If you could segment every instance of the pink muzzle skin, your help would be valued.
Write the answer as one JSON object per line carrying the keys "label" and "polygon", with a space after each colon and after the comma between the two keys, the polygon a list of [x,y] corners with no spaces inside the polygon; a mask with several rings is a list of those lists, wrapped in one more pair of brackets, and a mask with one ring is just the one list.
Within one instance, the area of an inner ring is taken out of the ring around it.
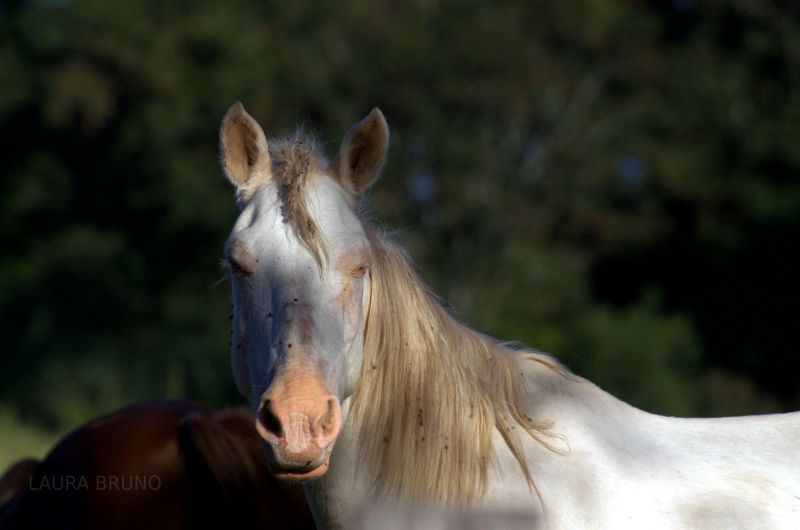
{"label": "pink muzzle skin", "polygon": [[267,445],[273,473],[278,478],[294,481],[301,481],[319,478],[327,472],[331,451],[341,428],[341,412],[338,399],[327,391],[321,378],[306,374],[285,374],[270,386],[261,401],[256,422],[256,429]]}

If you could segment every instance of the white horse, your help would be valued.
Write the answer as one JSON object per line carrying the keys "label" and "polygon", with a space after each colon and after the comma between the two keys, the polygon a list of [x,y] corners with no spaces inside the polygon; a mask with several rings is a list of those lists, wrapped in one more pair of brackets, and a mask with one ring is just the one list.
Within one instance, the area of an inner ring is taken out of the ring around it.
{"label": "white horse", "polygon": [[419,280],[405,252],[364,221],[359,209],[359,197],[381,172],[390,136],[383,114],[376,109],[349,131],[332,163],[327,161],[314,141],[303,133],[268,143],[258,123],[237,103],[230,108],[221,125],[220,144],[224,172],[235,187],[240,212],[225,249],[231,272],[234,308],[232,354],[236,384],[257,410],[257,427],[266,444],[275,475],[303,482],[319,527],[340,528],[363,502],[420,503],[429,506],[534,510],[546,528],[605,528],[609,529],[704,528],[723,529],[800,528],[800,413],[717,419],[678,419],[649,414],[620,401],[540,353],[514,350],[457,322]]}

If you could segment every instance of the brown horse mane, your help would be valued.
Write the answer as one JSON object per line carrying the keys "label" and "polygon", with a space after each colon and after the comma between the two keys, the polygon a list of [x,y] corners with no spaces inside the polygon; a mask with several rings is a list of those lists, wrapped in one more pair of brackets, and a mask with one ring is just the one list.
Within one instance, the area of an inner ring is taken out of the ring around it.
{"label": "brown horse mane", "polygon": [[[254,511],[281,511],[279,507],[265,503],[264,499],[283,494],[275,481],[268,476],[268,463],[267,458],[254,429],[252,414],[245,409],[223,409],[214,411],[189,412],[181,420],[179,426],[179,443],[188,463],[188,468],[194,470],[191,480],[203,485],[210,477],[214,488],[219,490],[220,501],[227,505],[233,518]],[[270,513],[258,513],[263,518],[271,517]],[[235,521],[240,525],[247,521]]]}

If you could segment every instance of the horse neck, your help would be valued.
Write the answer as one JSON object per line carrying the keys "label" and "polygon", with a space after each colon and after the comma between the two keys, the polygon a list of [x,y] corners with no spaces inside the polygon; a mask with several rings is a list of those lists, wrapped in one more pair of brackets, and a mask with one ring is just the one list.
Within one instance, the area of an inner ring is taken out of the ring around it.
{"label": "horse neck", "polygon": [[363,454],[363,463],[377,478],[377,491],[391,497],[407,497],[413,500],[438,504],[465,504],[482,495],[487,485],[489,465],[494,456],[493,433],[498,430],[530,483],[531,479],[525,460],[520,437],[526,433],[537,439],[543,439],[547,424],[526,414],[521,403],[524,392],[524,379],[516,354],[494,340],[474,332],[454,319],[416,276],[405,251],[368,231],[373,255],[371,292],[364,334],[364,360],[349,419]]}

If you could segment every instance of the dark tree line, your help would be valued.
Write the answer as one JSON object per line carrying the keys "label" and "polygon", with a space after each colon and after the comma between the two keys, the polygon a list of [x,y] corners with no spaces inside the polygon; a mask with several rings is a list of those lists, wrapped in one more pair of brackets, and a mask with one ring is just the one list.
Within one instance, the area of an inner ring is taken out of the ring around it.
{"label": "dark tree line", "polygon": [[393,134],[388,165],[371,198],[373,213],[408,245],[422,273],[463,319],[486,332],[548,351],[613,393],[656,413],[713,415],[782,410],[800,406],[800,362],[794,338],[799,305],[797,236],[800,221],[800,10],[795,3],[763,0],[642,2],[571,1],[549,2],[318,2],[50,0],[0,3],[0,203],[0,327],[0,398],[27,418],[62,428],[121,403],[152,396],[187,396],[218,402],[237,400],[227,359],[229,294],[218,261],[236,209],[217,165],[216,130],[227,105],[240,99],[270,134],[284,134],[300,124],[316,131],[332,153],[349,125],[377,104],[387,115]]}

